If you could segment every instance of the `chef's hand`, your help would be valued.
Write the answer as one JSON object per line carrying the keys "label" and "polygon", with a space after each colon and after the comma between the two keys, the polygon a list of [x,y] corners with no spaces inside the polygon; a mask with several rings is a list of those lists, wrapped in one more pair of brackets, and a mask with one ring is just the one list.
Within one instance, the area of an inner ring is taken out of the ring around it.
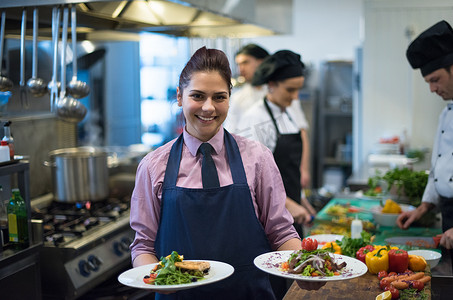
{"label": "chef's hand", "polygon": [[402,229],[408,229],[411,224],[416,221],[420,219],[427,211],[431,210],[434,206],[434,205],[430,203],[422,202],[419,207],[412,211],[404,212],[399,215],[396,221],[397,226],[401,228]]}
{"label": "chef's hand", "polygon": [[318,282],[310,281],[296,280],[297,283],[300,288],[306,290],[318,290],[327,283],[325,282]]}
{"label": "chef's hand", "polygon": [[404,212],[399,215],[396,221],[397,226],[402,229],[408,229],[411,224],[418,219],[415,211],[412,211],[408,212]]}
{"label": "chef's hand", "polygon": [[292,216],[294,220],[295,223],[300,224],[304,224],[308,225],[312,220],[312,217],[308,211],[304,207],[293,200],[287,197],[286,202],[286,207]]}
{"label": "chef's hand", "polygon": [[443,233],[439,244],[447,249],[453,249],[453,228],[451,228],[449,229]]}

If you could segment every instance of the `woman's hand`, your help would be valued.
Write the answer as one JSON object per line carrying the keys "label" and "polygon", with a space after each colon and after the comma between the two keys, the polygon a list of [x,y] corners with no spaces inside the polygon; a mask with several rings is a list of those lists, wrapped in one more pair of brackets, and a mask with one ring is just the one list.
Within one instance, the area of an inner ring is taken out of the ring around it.
{"label": "woman's hand", "polygon": [[294,219],[294,222],[298,224],[307,224],[311,222],[311,216],[309,212],[304,207],[293,200],[289,198],[286,199],[286,203],[285,205],[288,210]]}
{"label": "woman's hand", "polygon": [[[155,255],[149,254],[141,254],[134,259],[133,263],[133,267],[136,267],[149,264],[158,263],[159,261]],[[162,294],[169,294],[176,293],[173,291],[166,291],[151,289],[148,290],[150,291]],[[151,267],[149,271],[151,272]]]}
{"label": "woman's hand", "polygon": [[300,288],[306,290],[317,290],[319,289],[327,283],[325,282],[316,282],[310,281],[296,280],[297,283]]}
{"label": "woman's hand", "polygon": [[311,179],[309,170],[302,170],[301,175],[301,187],[304,188],[308,188],[310,184]]}

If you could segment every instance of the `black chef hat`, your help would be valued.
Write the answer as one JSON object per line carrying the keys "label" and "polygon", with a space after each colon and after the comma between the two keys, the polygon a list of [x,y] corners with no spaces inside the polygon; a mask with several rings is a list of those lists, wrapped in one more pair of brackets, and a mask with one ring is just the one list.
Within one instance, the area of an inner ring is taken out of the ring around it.
{"label": "black chef hat", "polygon": [[265,84],[271,81],[279,81],[294,77],[303,76],[305,67],[301,60],[301,56],[289,50],[281,50],[266,58],[260,65],[255,72],[252,82],[252,85],[257,86]]}
{"label": "black chef hat", "polygon": [[422,75],[425,76],[439,69],[453,65],[453,31],[451,26],[444,20],[437,23],[420,34],[409,46],[406,53],[407,58],[413,69],[420,68]]}
{"label": "black chef hat", "polygon": [[236,56],[240,54],[249,55],[254,57],[257,59],[263,59],[270,55],[269,54],[266,50],[259,46],[255,44],[248,44],[240,49],[236,54]]}

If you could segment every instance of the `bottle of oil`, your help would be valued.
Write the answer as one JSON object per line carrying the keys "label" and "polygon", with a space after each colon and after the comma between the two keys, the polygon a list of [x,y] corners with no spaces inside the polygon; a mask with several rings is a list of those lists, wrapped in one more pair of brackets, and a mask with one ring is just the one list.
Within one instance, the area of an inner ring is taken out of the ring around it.
{"label": "bottle of oil", "polygon": [[0,239],[0,249],[7,244],[8,240],[9,240],[8,231],[7,207],[6,203],[1,196],[2,194],[3,189],[1,185],[0,186]]}
{"label": "bottle of oil", "polygon": [[14,249],[22,249],[28,247],[29,238],[28,233],[28,224],[27,209],[24,201],[20,194],[19,189],[12,189],[12,196],[8,204],[7,210],[8,216],[9,244],[10,243]]}

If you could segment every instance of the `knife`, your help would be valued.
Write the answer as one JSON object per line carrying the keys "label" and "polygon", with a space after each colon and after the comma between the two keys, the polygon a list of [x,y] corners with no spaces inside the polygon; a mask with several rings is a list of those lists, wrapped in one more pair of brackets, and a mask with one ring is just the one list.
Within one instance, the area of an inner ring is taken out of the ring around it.
{"label": "knife", "polygon": [[439,241],[436,240],[432,237],[427,237],[407,236],[400,236],[396,237],[392,237],[385,239],[385,242],[396,245],[401,245],[414,246],[422,248],[437,248]]}

